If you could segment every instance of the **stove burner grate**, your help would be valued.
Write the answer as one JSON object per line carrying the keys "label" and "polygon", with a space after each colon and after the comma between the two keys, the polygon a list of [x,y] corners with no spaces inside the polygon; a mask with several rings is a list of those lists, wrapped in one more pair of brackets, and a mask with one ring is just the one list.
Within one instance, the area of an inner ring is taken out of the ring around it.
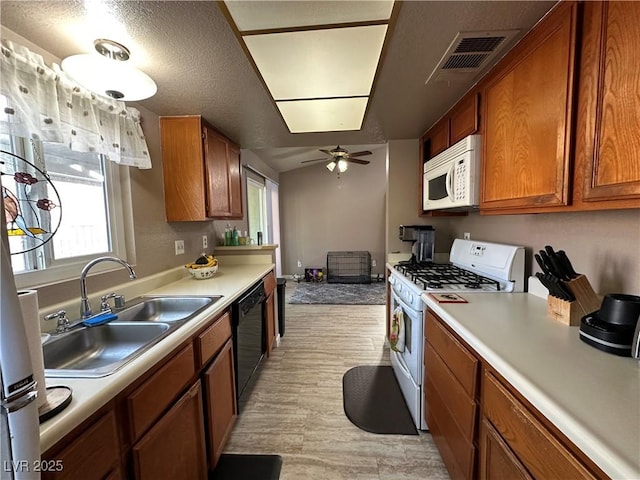
{"label": "stove burner grate", "polygon": [[413,282],[424,290],[435,289],[442,289],[448,286],[455,287],[463,287],[470,290],[476,290],[481,289],[486,286],[497,291],[501,291],[501,286],[499,282],[463,269],[451,264],[421,263],[406,262],[396,265],[395,268],[409,278]]}

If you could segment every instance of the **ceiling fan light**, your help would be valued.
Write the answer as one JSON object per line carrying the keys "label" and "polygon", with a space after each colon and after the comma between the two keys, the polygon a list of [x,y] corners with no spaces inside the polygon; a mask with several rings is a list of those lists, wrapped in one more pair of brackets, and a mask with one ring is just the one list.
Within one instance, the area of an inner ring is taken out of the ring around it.
{"label": "ceiling fan light", "polygon": [[333,172],[336,166],[336,162],[334,161],[332,161],[326,165],[326,168],[331,172]]}
{"label": "ceiling fan light", "polygon": [[342,159],[340,160],[339,160],[337,164],[338,168],[338,171],[341,173],[345,172],[348,168],[348,162]]}

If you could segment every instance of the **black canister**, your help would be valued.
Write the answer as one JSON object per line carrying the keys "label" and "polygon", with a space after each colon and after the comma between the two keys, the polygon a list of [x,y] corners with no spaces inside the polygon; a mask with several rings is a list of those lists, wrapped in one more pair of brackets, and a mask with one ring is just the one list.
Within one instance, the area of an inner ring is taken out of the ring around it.
{"label": "black canister", "polygon": [[263,237],[262,232],[257,232],[257,243],[258,245],[262,245],[263,243]]}

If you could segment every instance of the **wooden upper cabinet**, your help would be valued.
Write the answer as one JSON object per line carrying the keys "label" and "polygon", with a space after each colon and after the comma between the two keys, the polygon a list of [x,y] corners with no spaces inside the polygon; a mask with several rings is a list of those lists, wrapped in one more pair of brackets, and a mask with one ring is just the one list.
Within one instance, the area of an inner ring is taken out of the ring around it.
{"label": "wooden upper cabinet", "polygon": [[211,217],[218,218],[242,218],[240,151],[238,147],[206,124],[203,129],[206,170],[208,190],[208,211]]}
{"label": "wooden upper cabinet", "polygon": [[469,135],[476,133],[479,127],[479,119],[478,112],[479,108],[478,93],[475,91],[465,97],[450,111],[449,118],[449,144],[453,145]]}
{"label": "wooden upper cabinet", "polygon": [[238,219],[243,216],[242,203],[240,153],[239,147],[216,131],[199,116],[160,117],[161,142],[162,148],[166,218],[170,221],[199,221],[217,218]]}
{"label": "wooden upper cabinet", "polygon": [[584,208],[611,208],[640,206],[640,109],[638,103],[640,88],[640,72],[637,67],[640,63],[640,28],[640,2],[585,2],[584,9],[576,143],[576,155],[575,200],[584,202]]}
{"label": "wooden upper cabinet", "polygon": [[576,42],[577,8],[576,2],[562,2],[517,45],[508,54],[482,84],[482,166],[481,209],[486,210],[567,205],[569,201],[572,116],[572,103],[574,88],[574,70]]}
{"label": "wooden upper cabinet", "polygon": [[425,150],[428,156],[426,158],[431,158],[440,153],[450,146],[449,137],[449,119],[445,118],[439,122],[429,131],[428,136],[424,139],[427,141],[423,144],[427,147]]}

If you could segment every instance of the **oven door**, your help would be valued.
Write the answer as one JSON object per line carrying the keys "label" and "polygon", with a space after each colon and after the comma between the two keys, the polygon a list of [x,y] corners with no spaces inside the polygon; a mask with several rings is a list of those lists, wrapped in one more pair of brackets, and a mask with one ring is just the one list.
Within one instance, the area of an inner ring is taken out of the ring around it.
{"label": "oven door", "polygon": [[423,324],[422,313],[411,308],[402,302],[392,290],[391,305],[394,310],[398,307],[402,307],[405,326],[405,348],[403,353],[391,349],[390,354],[391,365],[416,428],[424,430],[428,428],[425,420],[422,405],[423,399],[422,384],[423,360],[422,362],[423,352],[422,326]]}
{"label": "oven door", "polygon": [[396,358],[399,364],[399,368],[403,371],[405,376],[409,376],[416,385],[420,386],[422,383],[422,367],[423,353],[422,349],[423,331],[423,314],[404,303],[392,289],[391,302],[391,309],[392,313],[398,307],[402,308],[403,313],[405,336],[405,346],[403,352],[398,352],[392,349],[391,352]]}

